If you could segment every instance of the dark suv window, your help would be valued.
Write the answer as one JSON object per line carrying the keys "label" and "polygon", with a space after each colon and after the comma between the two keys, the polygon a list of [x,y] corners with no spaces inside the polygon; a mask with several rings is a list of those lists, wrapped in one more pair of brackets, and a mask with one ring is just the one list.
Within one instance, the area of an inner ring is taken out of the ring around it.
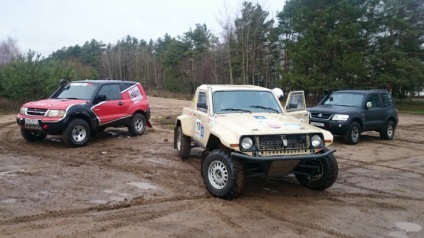
{"label": "dark suv window", "polygon": [[371,94],[370,94],[367,99],[367,102],[371,102],[372,103],[372,107],[380,107],[382,106],[379,96],[379,94],[375,93]]}
{"label": "dark suv window", "polygon": [[383,93],[382,95],[384,107],[387,107],[393,105],[393,100],[390,94],[386,93]]}

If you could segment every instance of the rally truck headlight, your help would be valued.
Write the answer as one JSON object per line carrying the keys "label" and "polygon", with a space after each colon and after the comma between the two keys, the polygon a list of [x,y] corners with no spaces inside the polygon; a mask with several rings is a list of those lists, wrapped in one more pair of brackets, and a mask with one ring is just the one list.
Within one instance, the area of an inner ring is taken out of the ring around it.
{"label": "rally truck headlight", "polygon": [[27,108],[25,107],[21,107],[20,110],[20,114],[25,115],[26,115],[26,112]]}
{"label": "rally truck headlight", "polygon": [[49,110],[47,114],[47,117],[60,117],[62,118],[65,114],[66,111],[64,110]]}
{"label": "rally truck headlight", "polygon": [[245,150],[248,150],[252,148],[253,144],[253,142],[251,138],[250,137],[246,137],[242,139],[241,142],[241,148]]}
{"label": "rally truck headlight", "polygon": [[316,148],[322,145],[323,144],[322,142],[322,138],[318,135],[313,135],[311,139],[311,144],[313,148]]}
{"label": "rally truck headlight", "polygon": [[334,120],[340,121],[344,121],[348,120],[349,116],[350,115],[342,114],[334,114],[333,118],[331,119]]}

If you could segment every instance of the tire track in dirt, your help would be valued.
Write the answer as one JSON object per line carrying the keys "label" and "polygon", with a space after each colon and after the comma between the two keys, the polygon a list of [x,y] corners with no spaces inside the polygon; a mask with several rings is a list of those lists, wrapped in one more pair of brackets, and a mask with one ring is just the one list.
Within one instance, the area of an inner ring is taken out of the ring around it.
{"label": "tire track in dirt", "polygon": [[[84,208],[76,209],[54,210],[38,214],[26,216],[21,216],[3,220],[0,221],[0,226],[6,226],[18,224],[22,224],[39,221],[46,220],[54,218],[63,218],[73,216],[85,216],[91,213],[96,213],[112,211],[124,209],[132,207],[140,206],[144,206],[148,207],[152,205],[162,204],[172,202],[180,202],[200,200],[209,197],[205,194],[200,195],[192,195],[188,197],[181,196],[177,196],[170,198],[159,199],[151,200],[146,200],[143,198],[135,198],[128,202],[122,202],[118,204],[108,205],[101,205]],[[120,218],[131,218],[133,214],[131,211],[127,214],[123,214],[104,216],[100,217],[99,220],[100,221],[114,220],[116,215],[116,219]],[[157,214],[154,212],[147,212],[143,215],[147,217],[152,217],[158,214],[162,214],[163,211],[158,211]],[[28,225],[18,229],[32,229]],[[175,206],[171,206],[171,213],[173,210]],[[182,207],[187,207],[190,205],[186,205]]]}
{"label": "tire track in dirt", "polygon": [[371,162],[356,160],[354,160],[343,157],[338,156],[336,160],[343,160],[354,163],[358,163],[363,165],[365,166],[354,165],[356,164],[350,164],[343,169],[346,170],[354,168],[368,168],[368,166],[373,166],[382,167],[390,169],[419,175],[424,176],[424,172],[419,172],[397,167],[387,165],[379,164],[381,163],[392,162],[396,162],[404,160],[406,158],[410,158],[408,157],[403,157],[395,159],[385,160],[383,160]]}
{"label": "tire track in dirt", "polygon": [[[147,174],[153,175],[157,171],[166,174],[169,179],[188,183],[192,184],[193,182],[192,174],[200,170],[198,169],[194,170],[188,167],[186,169],[182,168],[175,170],[175,168],[165,164],[165,165],[153,163],[148,164],[148,166],[144,165],[138,165],[122,163],[122,161],[118,164],[114,163],[115,161],[108,162],[107,159],[113,159],[115,155],[109,155],[92,154],[84,156],[77,156],[70,158],[66,155],[58,156],[64,149],[63,145],[54,145],[48,150],[40,150],[38,147],[41,142],[39,143],[27,143],[28,151],[31,151],[31,156],[35,159],[49,160],[57,162],[64,162],[66,166],[78,167],[83,165],[88,166],[95,166],[102,167],[117,171],[135,174],[142,177]],[[20,148],[19,145],[15,145],[12,134],[17,133],[14,128],[4,130],[4,128],[0,128],[0,132],[3,136],[0,140],[5,142],[10,151],[16,154],[28,155],[27,153]],[[182,194],[181,189],[170,184],[159,180],[159,184],[175,194]],[[169,153],[162,152],[148,152],[142,151],[143,156],[159,157],[167,159],[169,158]],[[141,154],[137,148],[133,149],[133,153],[137,154]],[[98,160],[99,156],[106,159]],[[160,146],[156,149],[160,151]],[[174,158],[178,158],[176,154]],[[178,174],[174,173],[178,170]]]}
{"label": "tire track in dirt", "polygon": [[322,226],[317,224],[299,220],[289,217],[271,210],[260,207],[259,206],[250,204],[244,201],[242,201],[236,200],[235,203],[247,209],[256,211],[257,212],[275,220],[294,225],[300,228],[307,228],[313,230],[322,232],[335,237],[350,238],[355,237],[348,234],[347,234],[331,229],[323,227]]}

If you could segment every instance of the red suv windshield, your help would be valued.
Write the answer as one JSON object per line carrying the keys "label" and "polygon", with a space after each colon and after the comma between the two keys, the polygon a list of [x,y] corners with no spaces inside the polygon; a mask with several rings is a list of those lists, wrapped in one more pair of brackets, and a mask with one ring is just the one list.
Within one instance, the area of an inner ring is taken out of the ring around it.
{"label": "red suv windshield", "polygon": [[90,100],[98,86],[97,84],[89,83],[71,83],[65,87],[61,93],[57,95],[56,99],[77,99]]}

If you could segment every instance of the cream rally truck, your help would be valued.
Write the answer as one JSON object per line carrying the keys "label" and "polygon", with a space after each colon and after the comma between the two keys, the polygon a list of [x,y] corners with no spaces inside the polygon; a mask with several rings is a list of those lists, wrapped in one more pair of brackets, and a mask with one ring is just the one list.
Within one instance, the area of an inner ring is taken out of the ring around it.
{"label": "cream rally truck", "polygon": [[183,114],[177,117],[174,133],[174,147],[181,159],[189,159],[192,147],[202,147],[201,172],[207,190],[214,196],[226,199],[231,199],[235,197],[242,191],[245,178],[256,177],[280,177],[293,173],[297,179],[303,186],[316,190],[325,190],[334,184],[338,174],[338,165],[333,153],[337,150],[327,148],[333,141],[333,135],[329,132],[309,124],[309,114],[306,110],[305,98],[303,91],[294,91],[288,95],[285,109],[280,103],[278,96],[272,90],[258,86],[244,85],[202,85],[197,88],[190,107],[183,108]]}

